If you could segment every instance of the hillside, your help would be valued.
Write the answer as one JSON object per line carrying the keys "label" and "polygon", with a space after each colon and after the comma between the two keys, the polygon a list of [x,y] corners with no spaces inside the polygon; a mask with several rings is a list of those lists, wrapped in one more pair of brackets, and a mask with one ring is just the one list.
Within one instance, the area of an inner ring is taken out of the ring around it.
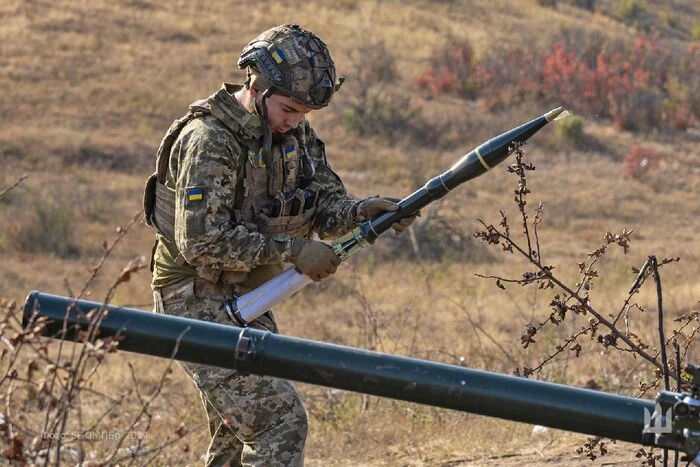
{"label": "hillside", "polygon": [[[628,290],[648,257],[681,259],[661,267],[667,337],[682,324],[675,320],[700,307],[700,10],[695,0],[516,1],[500,0],[273,2],[257,9],[238,1],[60,0],[7,0],[0,4],[0,135],[0,194],[26,173],[27,177],[0,199],[0,298],[21,302],[31,289],[71,296],[86,286],[86,299],[101,301],[127,262],[148,260],[154,233],[139,220],[143,184],[164,131],[193,101],[208,96],[224,83],[243,80],[234,63],[245,44],[260,31],[283,22],[297,22],[325,39],[346,82],[329,108],[308,117],[325,142],[331,164],[354,196],[406,196],[484,140],[564,104],[574,115],[543,130],[524,147],[526,157],[537,169],[528,173],[530,221],[540,200],[544,205],[537,235],[544,262],[553,266],[556,276],[573,286],[580,278],[579,264],[604,242],[604,234],[633,230],[629,251],[611,248],[597,260],[598,277],[591,277],[590,303],[607,317],[624,310],[624,329],[657,352],[656,293],[651,277],[625,309]],[[346,263],[332,279],[309,288],[281,305],[276,315],[285,334],[505,373],[536,367],[591,318],[570,313],[560,325],[545,325],[530,348],[520,345],[525,328],[548,320],[555,291],[506,283],[505,290],[474,274],[518,279],[533,268],[525,259],[480,242],[472,234],[507,215],[513,236],[521,239],[522,222],[512,196],[519,180],[502,165],[426,209],[410,236],[384,238]],[[308,465],[538,465],[544,461],[565,465],[598,465],[602,462],[634,462],[638,447],[618,443],[593,464],[575,450],[587,437],[554,431],[534,436],[530,426],[306,385],[299,385],[311,419]],[[651,365],[585,336],[579,356],[559,355],[531,377],[630,395],[659,379]],[[155,414],[148,443],[158,444],[185,423],[188,435],[161,453],[162,466],[178,459],[195,466],[206,445],[206,420],[190,382],[176,368],[152,406]],[[123,383],[152,391],[167,365],[160,360],[122,353],[107,359],[94,373],[95,389],[108,393]],[[111,302],[148,310],[153,305],[147,268],[117,287]],[[107,422],[123,430],[140,407],[130,392],[121,411]],[[27,414],[42,413],[25,393],[5,405]],[[699,323],[688,319],[678,341],[691,343]],[[116,239],[118,226],[130,229],[113,251],[104,249]],[[684,345],[684,359],[698,361],[694,346]],[[94,404],[84,415],[98,417],[101,404]],[[88,447],[103,457],[109,445]],[[94,269],[107,250],[110,256],[97,273]]]}

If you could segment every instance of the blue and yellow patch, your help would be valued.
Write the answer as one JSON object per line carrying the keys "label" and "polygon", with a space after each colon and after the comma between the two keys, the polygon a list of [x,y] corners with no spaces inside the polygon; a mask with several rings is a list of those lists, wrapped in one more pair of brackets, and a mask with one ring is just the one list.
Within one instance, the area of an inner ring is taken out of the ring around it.
{"label": "blue and yellow patch", "polygon": [[286,58],[282,50],[278,48],[276,48],[270,51],[270,52],[273,58],[276,62],[278,64],[279,64],[286,59]]}
{"label": "blue and yellow patch", "polygon": [[257,153],[249,148],[248,151],[248,157],[249,161],[253,167],[258,168],[265,168],[266,166],[263,156],[263,149],[261,148]]}
{"label": "blue and yellow patch", "polygon": [[296,158],[297,156],[297,151],[296,146],[289,146],[284,148],[284,152],[286,157],[289,158]]}
{"label": "blue and yellow patch", "polygon": [[187,197],[188,201],[201,201],[203,198],[203,190],[200,188],[191,188],[187,190]]}

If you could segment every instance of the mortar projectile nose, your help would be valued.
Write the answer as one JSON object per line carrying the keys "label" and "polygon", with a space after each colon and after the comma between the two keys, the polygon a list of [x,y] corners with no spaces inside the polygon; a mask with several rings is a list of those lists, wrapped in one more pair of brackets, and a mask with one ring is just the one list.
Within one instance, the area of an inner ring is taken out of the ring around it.
{"label": "mortar projectile nose", "polygon": [[546,118],[547,122],[551,122],[566,110],[562,107],[558,107],[546,113],[544,116]]}

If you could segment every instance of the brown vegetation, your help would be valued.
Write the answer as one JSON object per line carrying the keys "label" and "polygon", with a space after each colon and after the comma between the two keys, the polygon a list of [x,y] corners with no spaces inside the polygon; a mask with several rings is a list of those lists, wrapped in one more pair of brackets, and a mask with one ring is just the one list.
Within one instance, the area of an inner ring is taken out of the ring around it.
{"label": "brown vegetation", "polygon": [[[75,296],[86,286],[82,297],[149,310],[151,297],[147,270],[113,287],[123,268],[150,254],[153,232],[140,223],[133,225],[97,271],[119,225],[128,225],[140,209],[142,187],[161,135],[190,102],[211,94],[224,81],[242,80],[233,63],[246,42],[258,32],[279,22],[298,22],[325,38],[347,83],[329,109],[310,115],[313,125],[325,141],[331,163],[355,197],[408,194],[481,141],[552,108],[564,96],[579,122],[540,132],[525,148],[527,160],[538,168],[527,175],[531,221],[540,200],[537,259],[573,292],[581,279],[590,287],[586,295],[601,319],[617,320],[622,336],[604,338],[611,330],[569,338],[591,324],[570,295],[544,285],[541,290],[476,277],[519,278],[532,269],[531,257],[498,253],[470,236],[507,217],[515,243],[522,244],[519,206],[511,200],[520,181],[501,167],[464,186],[426,210],[410,236],[384,238],[346,263],[331,280],[312,286],[280,306],[276,313],[284,333],[505,373],[539,369],[530,377],[632,395],[658,381],[657,366],[616,349],[626,339],[657,360],[656,292],[650,280],[630,298],[629,289],[649,256],[680,259],[661,268],[668,335],[692,336],[699,325],[691,320],[700,299],[700,179],[697,104],[697,72],[639,87],[624,74],[597,101],[576,94],[600,77],[598,53],[640,49],[647,55],[625,56],[633,64],[660,69],[648,47],[653,43],[679,60],[696,46],[698,7],[693,0],[658,1],[391,1],[275,2],[258,9],[235,2],[76,1],[10,0],[0,4],[0,120],[4,131],[0,135],[0,297],[20,303],[30,289]],[[300,388],[311,418],[308,465],[537,465],[546,460],[567,465],[590,465],[585,454],[574,451],[587,437],[552,431],[535,435],[530,426],[301,384]],[[167,361],[117,352],[95,363],[95,354],[86,355],[89,390],[76,400],[86,429],[99,420],[99,431],[141,432],[150,419],[145,445],[161,465],[197,464],[206,444],[206,422],[193,387],[179,370],[169,373]],[[22,356],[11,363],[5,350],[0,375],[14,367],[22,378],[2,379],[3,407],[24,427],[42,431],[25,419],[47,412],[32,395],[26,371],[44,360]],[[637,98],[619,91],[629,84],[638,93],[653,93],[654,111],[639,127],[626,124]],[[126,446],[100,441],[79,446],[83,455],[102,461]],[[493,87],[486,89],[461,77],[477,65],[490,66]],[[634,461],[638,446],[605,443],[614,462]],[[515,74],[538,69],[548,87],[524,88]],[[45,366],[32,381],[77,377],[77,370],[46,371]],[[438,86],[422,90],[415,82],[431,66]],[[568,81],[556,81],[566,66],[575,68]],[[614,248],[622,236],[632,231],[627,248]],[[19,330],[7,324],[2,336],[11,340]],[[45,342],[51,359],[59,354],[58,344]],[[2,445],[8,458],[20,445]],[[4,301],[6,320],[16,307]],[[699,358],[691,345],[685,360]],[[123,396],[122,410],[108,409]],[[462,68],[447,68],[459,57]],[[147,416],[137,417],[148,400]],[[24,449],[33,439],[23,434]]]}

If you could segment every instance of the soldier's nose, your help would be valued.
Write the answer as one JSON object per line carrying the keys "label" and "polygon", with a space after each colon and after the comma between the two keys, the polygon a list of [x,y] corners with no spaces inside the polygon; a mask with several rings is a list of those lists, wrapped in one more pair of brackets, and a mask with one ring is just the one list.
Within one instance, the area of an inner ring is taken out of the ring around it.
{"label": "soldier's nose", "polygon": [[293,129],[297,127],[303,118],[305,116],[302,114],[291,114],[287,121],[287,125],[291,127]]}

